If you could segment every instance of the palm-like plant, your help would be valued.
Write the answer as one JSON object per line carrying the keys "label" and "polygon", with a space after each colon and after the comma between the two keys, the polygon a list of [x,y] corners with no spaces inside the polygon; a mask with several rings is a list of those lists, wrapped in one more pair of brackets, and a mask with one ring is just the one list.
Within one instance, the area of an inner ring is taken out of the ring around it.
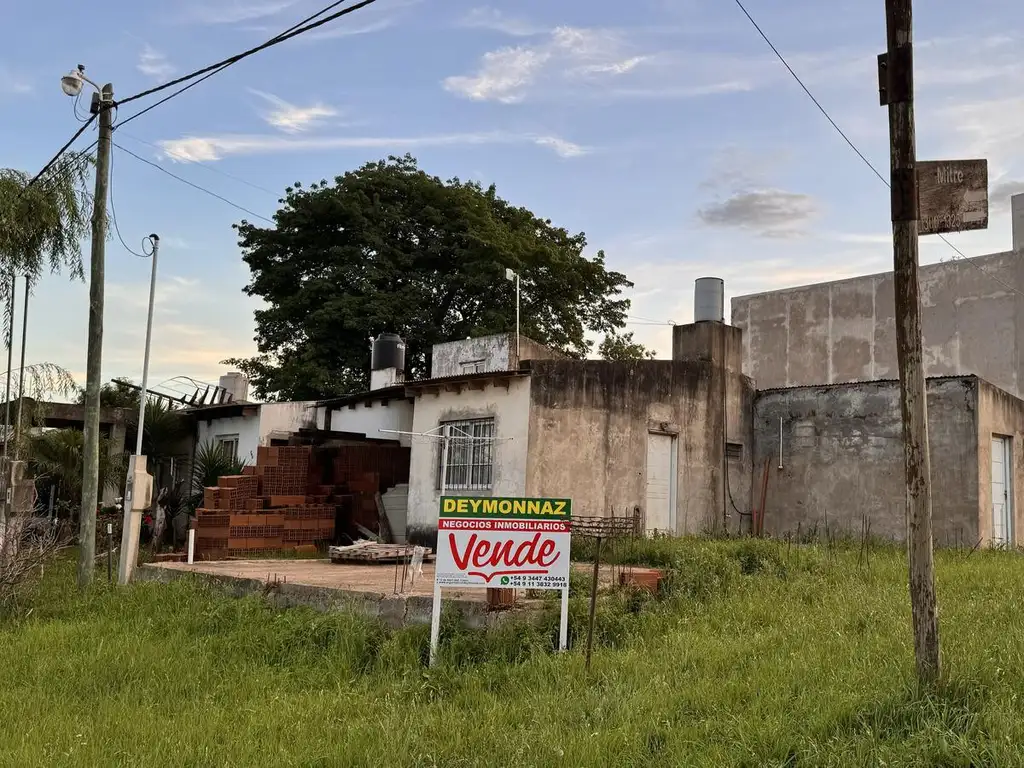
{"label": "palm-like plant", "polygon": [[203,488],[216,486],[220,477],[241,474],[246,464],[218,444],[211,441],[206,441],[196,449],[193,461],[193,487],[201,493]]}
{"label": "palm-like plant", "polygon": [[[74,503],[80,503],[82,489],[84,437],[82,431],[71,429],[55,429],[28,438],[28,458],[38,481],[46,479],[57,485],[63,498]],[[106,440],[101,439],[100,452],[100,487],[118,489],[128,470],[124,454],[110,456]]]}

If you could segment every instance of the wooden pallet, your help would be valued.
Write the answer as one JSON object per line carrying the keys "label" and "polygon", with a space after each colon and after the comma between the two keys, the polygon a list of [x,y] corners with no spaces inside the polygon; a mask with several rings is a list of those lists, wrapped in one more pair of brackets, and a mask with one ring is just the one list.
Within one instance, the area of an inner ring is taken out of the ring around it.
{"label": "wooden pallet", "polygon": [[[407,545],[383,544],[372,542],[364,542],[348,546],[333,546],[329,548],[329,556],[332,563],[368,563],[391,564],[401,562],[412,558],[414,547]],[[424,556],[424,562],[433,561],[434,555],[428,551]]]}

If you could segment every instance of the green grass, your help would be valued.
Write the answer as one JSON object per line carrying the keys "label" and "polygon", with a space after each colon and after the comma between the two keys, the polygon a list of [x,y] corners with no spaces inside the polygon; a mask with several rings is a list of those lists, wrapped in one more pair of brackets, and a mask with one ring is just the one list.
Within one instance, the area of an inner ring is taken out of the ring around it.
{"label": "green grass", "polygon": [[[353,615],[271,610],[257,598],[234,600],[213,595],[191,580],[113,590],[101,584],[84,598],[73,592],[70,562],[51,569],[28,605],[0,622],[0,710],[3,714],[0,765],[20,766],[910,766],[1024,765],[1024,560],[1014,553],[939,553],[937,561],[945,680],[927,696],[915,690],[904,555],[898,549],[874,548],[867,568],[856,549],[789,548],[772,542],[655,541],[625,559],[655,562],[672,574],[658,602],[628,595],[608,596],[600,606],[599,646],[588,674],[579,649],[563,656],[549,652],[556,625],[554,607],[535,624],[511,624],[489,633],[464,631],[447,615],[441,666],[425,670],[426,627],[391,632]],[[576,581],[571,630],[578,645],[585,632],[586,584]]]}

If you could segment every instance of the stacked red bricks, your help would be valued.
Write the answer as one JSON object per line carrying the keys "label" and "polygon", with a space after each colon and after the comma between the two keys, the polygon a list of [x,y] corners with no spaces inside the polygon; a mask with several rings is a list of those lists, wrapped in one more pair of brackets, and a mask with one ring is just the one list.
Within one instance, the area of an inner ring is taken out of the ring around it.
{"label": "stacked red bricks", "polygon": [[334,540],[336,508],[325,494],[307,495],[310,484],[310,449],[304,445],[258,448],[257,464],[242,475],[220,477],[216,488],[205,488],[203,507],[197,510],[197,557],[208,560],[276,554],[288,550],[310,550]]}

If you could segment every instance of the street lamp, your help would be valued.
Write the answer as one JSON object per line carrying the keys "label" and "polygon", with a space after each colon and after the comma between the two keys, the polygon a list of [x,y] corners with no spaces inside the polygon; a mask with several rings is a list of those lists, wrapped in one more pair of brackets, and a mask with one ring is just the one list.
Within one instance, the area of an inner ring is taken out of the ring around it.
{"label": "street lamp", "polygon": [[61,88],[67,96],[77,98],[86,82],[99,92],[93,99],[90,112],[99,115],[95,188],[93,204],[90,269],[90,292],[87,355],[87,373],[83,438],[83,475],[79,533],[78,583],[83,587],[91,583],[94,573],[96,515],[99,493],[99,444],[100,394],[102,379],[102,352],[105,264],[106,213],[109,179],[109,168],[113,123],[114,94],[112,83],[100,87],[84,75],[84,65],[61,77]]}
{"label": "street lamp", "polygon": [[79,65],[77,69],[71,71],[61,78],[61,86],[64,93],[70,97],[77,97],[81,92],[83,86],[83,82],[88,83],[94,87],[98,93],[103,90],[94,82],[85,75],[85,69],[84,65]]}

